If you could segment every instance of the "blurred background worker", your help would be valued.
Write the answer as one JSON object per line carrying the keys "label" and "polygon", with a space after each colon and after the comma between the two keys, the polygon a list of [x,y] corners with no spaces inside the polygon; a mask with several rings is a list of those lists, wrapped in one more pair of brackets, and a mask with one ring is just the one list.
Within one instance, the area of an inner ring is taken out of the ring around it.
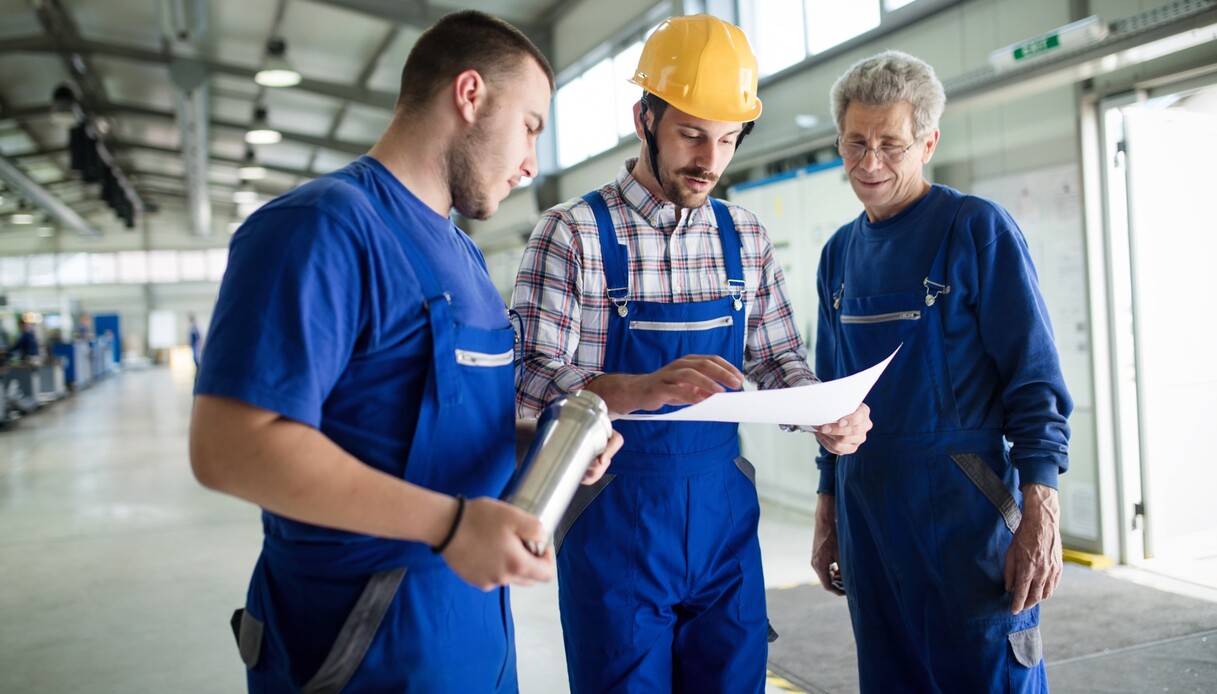
{"label": "blurred background worker", "polygon": [[9,350],[9,354],[11,358],[24,361],[37,361],[40,357],[40,347],[33,321],[22,318],[19,325],[20,334]]}
{"label": "blurred background worker", "polygon": [[203,337],[195,315],[191,312],[188,316],[188,337],[196,372],[200,366],[201,354],[203,343]]}
{"label": "blurred background worker", "polygon": [[[614,182],[546,211],[526,246],[512,301],[522,318],[523,374],[518,398],[521,415],[534,414],[555,395],[585,388],[600,395],[614,413],[657,410],[697,402],[715,393],[742,388],[746,376],[765,389],[815,383],[791,313],[782,272],[762,224],[753,213],[709,195],[760,112],[755,55],[741,29],[706,14],[665,19],[646,41],[632,82],[645,90],[634,110],[635,131],[642,142],[638,158],[627,160]],[[567,516],[558,556],[561,615],[572,691],[763,692],[769,633],[757,530],[759,509],[752,464],[740,456],[738,426],[730,423],[618,421],[626,442],[601,484],[582,490]],[[849,454],[864,438],[869,422],[864,406],[850,417],[822,428],[819,439],[831,450]]]}

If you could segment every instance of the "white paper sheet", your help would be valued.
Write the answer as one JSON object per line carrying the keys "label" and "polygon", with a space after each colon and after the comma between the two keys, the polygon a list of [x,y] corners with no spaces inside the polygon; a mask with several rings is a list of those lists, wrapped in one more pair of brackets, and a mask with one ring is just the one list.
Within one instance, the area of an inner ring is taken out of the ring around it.
{"label": "white paper sheet", "polygon": [[876,365],[850,376],[827,382],[781,389],[718,393],[699,403],[664,414],[641,414],[621,415],[617,419],[636,420],[658,420],[744,422],[813,426],[834,422],[854,412],[899,350],[899,345],[892,354]]}

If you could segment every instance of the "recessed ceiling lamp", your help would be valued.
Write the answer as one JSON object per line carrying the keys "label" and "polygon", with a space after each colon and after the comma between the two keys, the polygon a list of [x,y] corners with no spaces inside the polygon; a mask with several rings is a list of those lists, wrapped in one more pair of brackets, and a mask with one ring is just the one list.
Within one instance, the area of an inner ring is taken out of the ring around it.
{"label": "recessed ceiling lamp", "polygon": [[238,217],[244,219],[251,215],[261,207],[263,203],[259,200],[254,200],[256,201],[245,203],[238,203],[236,212]]}
{"label": "recessed ceiling lamp", "polygon": [[254,78],[256,83],[263,86],[272,88],[291,87],[300,83],[302,78],[299,72],[293,69],[285,58],[286,44],[282,38],[277,37],[270,40],[267,45],[267,56],[265,66],[256,73]]}
{"label": "recessed ceiling lamp", "polygon": [[67,85],[59,85],[53,92],[50,114],[50,121],[58,126],[69,128],[76,126],[80,119],[80,111],[73,92]]}
{"label": "recessed ceiling lamp", "polygon": [[246,143],[259,145],[264,144],[275,144],[281,141],[282,137],[281,133],[270,126],[267,119],[267,108],[259,106],[255,109],[254,118],[249,131],[245,134],[245,139]]}
{"label": "recessed ceiling lamp", "polygon": [[819,124],[820,120],[816,115],[810,114],[797,114],[794,118],[795,123],[799,128],[806,129],[812,128]]}
{"label": "recessed ceiling lamp", "polygon": [[267,172],[265,168],[258,165],[252,147],[247,147],[243,161],[238,171],[239,177],[242,181],[257,180],[264,178]]}
{"label": "recessed ceiling lamp", "polygon": [[259,197],[258,193],[250,183],[243,182],[241,187],[234,191],[233,196],[233,201],[238,204],[247,204],[257,202]]}
{"label": "recessed ceiling lamp", "polygon": [[28,203],[24,200],[18,201],[18,210],[9,216],[8,219],[9,224],[16,225],[26,225],[33,224],[35,220],[34,214],[30,213]]}

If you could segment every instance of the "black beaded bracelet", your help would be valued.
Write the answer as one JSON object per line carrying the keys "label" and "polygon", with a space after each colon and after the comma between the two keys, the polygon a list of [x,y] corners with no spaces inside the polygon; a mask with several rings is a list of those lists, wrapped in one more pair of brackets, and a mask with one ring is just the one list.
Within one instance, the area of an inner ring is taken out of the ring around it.
{"label": "black beaded bracelet", "polygon": [[466,499],[463,495],[459,494],[455,497],[458,503],[457,511],[451,526],[446,536],[440,544],[432,547],[431,549],[434,554],[440,554],[444,551],[454,538],[463,515],[466,503]]}

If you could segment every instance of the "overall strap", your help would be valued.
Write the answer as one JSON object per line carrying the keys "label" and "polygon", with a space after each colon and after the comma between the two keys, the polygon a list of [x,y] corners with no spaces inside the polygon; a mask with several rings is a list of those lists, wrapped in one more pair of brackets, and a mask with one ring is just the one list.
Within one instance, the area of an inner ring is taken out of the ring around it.
{"label": "overall strap", "polygon": [[349,174],[340,173],[335,176],[349,182],[362,192],[365,199],[375,207],[383,222],[394,230],[416,275],[424,295],[424,307],[428,313],[432,343],[432,367],[435,371],[437,395],[441,405],[455,405],[461,402],[460,376],[455,353],[455,323],[451,314],[451,296],[444,290],[427,258],[398,220],[390,214],[381,201]]}
{"label": "overall strap", "polygon": [[[597,225],[609,297],[616,303],[628,300],[629,291],[628,270],[628,249],[618,242],[613,223],[606,203],[598,191],[591,191],[581,197],[590,205]],[[728,282],[737,300],[742,293],[745,284],[741,253],[742,243],[733,220],[727,207],[721,200],[711,198],[711,204],[719,231]]]}
{"label": "overall strap", "polygon": [[728,283],[742,288],[745,282],[741,257],[742,242],[737,231],[732,217],[725,203],[720,200],[711,198],[711,206],[714,212],[719,230]]}
{"label": "overall strap", "polygon": [[609,298],[615,303],[627,301],[629,296],[628,265],[628,249],[618,243],[613,223],[606,203],[598,191],[592,191],[582,196],[592,209],[597,225]]}
{"label": "overall strap", "polygon": [[961,195],[951,216],[951,221],[944,235],[929,272],[923,281],[926,292],[925,301],[927,307],[934,305],[939,296],[951,293],[951,287],[948,282],[946,266],[950,242],[955,228],[958,215],[963,205],[964,199]]}

